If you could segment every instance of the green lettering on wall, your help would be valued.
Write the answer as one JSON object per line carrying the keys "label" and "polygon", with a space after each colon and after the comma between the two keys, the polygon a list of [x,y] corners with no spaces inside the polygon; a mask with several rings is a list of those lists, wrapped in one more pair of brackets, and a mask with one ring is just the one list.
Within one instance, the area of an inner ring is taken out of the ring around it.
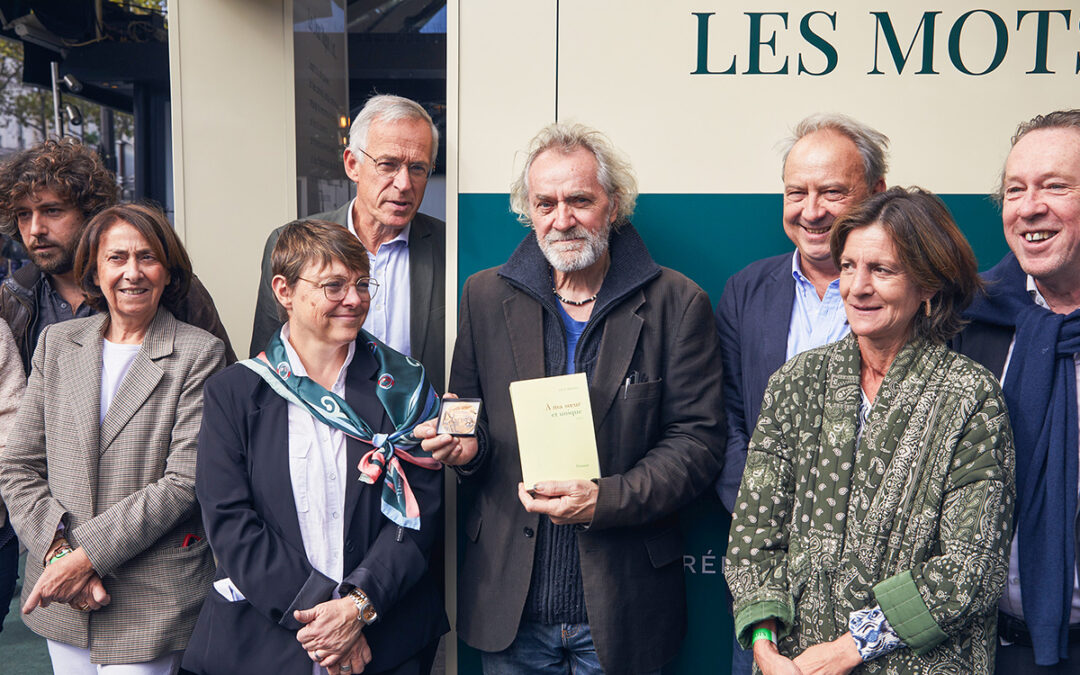
{"label": "green lettering on wall", "polygon": [[763,16],[779,16],[783,21],[783,26],[786,30],[788,14],[784,12],[747,12],[746,14],[750,19],[750,30],[748,67],[744,74],[788,74],[788,57],[785,56],[782,67],[774,71],[762,71],[760,65],[761,47],[766,46],[770,47],[774,56],[776,55],[776,31],[772,32],[771,37],[767,40],[762,40],[761,29],[761,21]]}
{"label": "green lettering on wall", "polygon": [[919,36],[920,31],[923,35],[922,54],[922,68],[915,74],[940,74],[933,70],[933,44],[935,20],[940,11],[928,11],[924,13],[906,52],[902,52],[891,18],[887,12],[870,12],[876,20],[874,55],[874,69],[867,74],[885,74],[878,68],[879,36],[884,36],[898,74],[902,74],[904,68]]}
{"label": "green lettering on wall", "polygon": [[[953,25],[949,35],[948,48],[950,59],[957,70],[968,75],[984,75],[996,69],[1003,61],[1007,52],[1008,44],[1008,34],[1006,25],[1003,19],[995,13],[984,9],[975,9],[962,14]],[[990,17],[995,29],[995,53],[990,63],[984,71],[976,73],[969,70],[963,61],[960,49],[960,41],[963,28],[969,18],[976,13],[983,13]]]}
{"label": "green lettering on wall", "polygon": [[692,14],[697,18],[697,68],[690,74],[735,74],[736,70],[736,58],[734,54],[732,60],[730,67],[724,71],[715,72],[708,69],[709,20],[715,13],[710,12],[706,13],[693,12]]}
{"label": "green lettering on wall", "polygon": [[[1034,14],[1038,16],[1037,22],[1035,60],[1034,69],[1025,72],[1029,74],[1053,74],[1054,71],[1049,70],[1047,66],[1048,46],[1048,39],[1050,14],[1059,14],[1064,17],[1067,31],[1069,30],[1071,19],[1071,10],[1017,10],[1017,30],[1020,29],[1024,17],[1030,14]],[[1080,71],[1080,64],[1077,69]]]}
{"label": "green lettering on wall", "polygon": [[797,74],[801,75],[805,73],[814,76],[821,76],[832,72],[837,67],[838,57],[836,49],[829,42],[813,31],[810,25],[810,19],[814,16],[820,14],[829,18],[834,32],[836,28],[836,12],[830,13],[818,10],[804,15],[800,23],[800,33],[805,40],[822,52],[826,59],[826,68],[819,72],[814,72],[805,68],[801,52],[799,57]]}

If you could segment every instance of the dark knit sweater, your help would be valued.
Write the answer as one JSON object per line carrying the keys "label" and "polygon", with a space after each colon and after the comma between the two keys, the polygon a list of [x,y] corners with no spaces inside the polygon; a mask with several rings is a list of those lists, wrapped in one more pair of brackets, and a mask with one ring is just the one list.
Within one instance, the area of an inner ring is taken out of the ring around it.
{"label": "dark knit sweater", "polygon": [[[524,620],[547,624],[564,623],[587,623],[587,617],[577,544],[577,526],[555,525],[545,516],[540,516],[531,582],[524,610]],[[642,239],[629,223],[612,233],[609,245],[611,264],[598,295],[592,314],[577,346],[575,360],[576,372],[583,372],[592,380],[602,337],[605,316],[632,292],[659,276],[661,269],[652,259]],[[544,308],[543,319],[546,376],[565,374],[567,359],[565,330],[552,289],[551,270],[538,245],[532,232],[518,247],[497,274],[535,299]]]}

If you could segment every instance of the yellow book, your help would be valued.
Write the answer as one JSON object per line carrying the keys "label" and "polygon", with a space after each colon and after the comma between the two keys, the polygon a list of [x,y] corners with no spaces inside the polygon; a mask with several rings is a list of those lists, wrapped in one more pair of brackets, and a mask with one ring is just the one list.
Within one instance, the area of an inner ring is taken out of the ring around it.
{"label": "yellow book", "polygon": [[586,374],[582,373],[511,382],[509,389],[515,419],[524,486],[529,488],[541,481],[580,479],[589,480],[601,477]]}

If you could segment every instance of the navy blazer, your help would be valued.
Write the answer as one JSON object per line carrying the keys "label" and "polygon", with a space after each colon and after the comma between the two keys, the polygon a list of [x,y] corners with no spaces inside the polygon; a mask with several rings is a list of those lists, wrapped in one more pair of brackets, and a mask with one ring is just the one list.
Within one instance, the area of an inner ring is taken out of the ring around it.
{"label": "navy blazer", "polygon": [[[184,669],[206,674],[252,672],[311,674],[312,662],[295,637],[302,625],[293,618],[293,610],[309,608],[331,598],[338,584],[311,567],[305,553],[291,484],[288,444],[288,404],[254,372],[237,363],[206,382],[203,424],[199,438],[196,489],[210,543],[218,563],[216,579],[229,578],[247,599],[231,602],[215,590],[209,592],[184,658]],[[428,552],[441,531],[443,472],[404,465],[421,510],[422,530],[405,529],[399,542],[398,528],[379,511],[382,480],[372,486],[360,483],[358,463],[369,446],[349,437],[347,441],[347,467],[344,522],[344,586],[362,588],[380,613],[377,621],[364,630],[374,658],[366,670],[376,672],[392,668],[414,655],[449,629],[441,597],[428,570]],[[345,398],[356,412],[381,432],[394,430],[375,394],[377,364],[367,349],[359,345],[347,371]]]}
{"label": "navy blazer", "polygon": [[720,335],[727,434],[726,448],[722,469],[715,488],[728,512],[733,511],[746,459],[749,440],[753,433],[769,378],[786,360],[787,343],[791,314],[795,299],[795,284],[791,269],[792,252],[755,261],[729,278],[715,312],[716,325]]}

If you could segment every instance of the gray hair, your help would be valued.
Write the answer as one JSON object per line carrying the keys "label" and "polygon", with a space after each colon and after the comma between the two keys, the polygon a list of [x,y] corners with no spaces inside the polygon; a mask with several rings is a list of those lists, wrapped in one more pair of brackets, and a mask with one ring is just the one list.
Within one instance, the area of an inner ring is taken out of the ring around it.
{"label": "gray hair", "polygon": [[579,148],[583,148],[593,154],[597,162],[597,179],[609,198],[617,203],[616,227],[628,222],[634,211],[638,192],[637,182],[630,163],[614,146],[604,134],[583,124],[573,123],[552,123],[545,127],[532,139],[525,164],[521,172],[511,185],[510,194],[510,206],[520,222],[526,225],[532,225],[529,214],[528,195],[529,191],[528,176],[532,164],[541,153],[551,149],[567,154]]}
{"label": "gray hair", "polygon": [[433,166],[438,152],[439,132],[427,111],[419,103],[404,97],[384,94],[370,97],[351,125],[348,146],[361,164],[366,158],[360,149],[366,147],[368,134],[371,124],[377,120],[381,122],[391,122],[401,120],[422,120],[427,122],[430,127],[432,138],[432,147],[430,160]]}
{"label": "gray hair", "polygon": [[863,161],[864,173],[867,188],[872,192],[876,184],[885,177],[888,169],[887,150],[889,138],[876,130],[846,115],[835,113],[817,113],[805,118],[795,126],[790,137],[784,141],[784,147],[782,167],[786,167],[788,155],[795,144],[807,135],[824,130],[833,130],[849,138],[855,145]]}
{"label": "gray hair", "polygon": [[[1015,146],[1019,140],[1029,133],[1041,129],[1064,128],[1072,128],[1080,132],[1080,109],[1070,109],[1051,112],[1044,115],[1038,115],[1027,121],[1019,124],[1016,131],[1011,140],[1011,147]],[[1004,190],[1005,168],[1003,166],[997,190],[992,196],[995,202],[1000,206],[1004,196]]]}

